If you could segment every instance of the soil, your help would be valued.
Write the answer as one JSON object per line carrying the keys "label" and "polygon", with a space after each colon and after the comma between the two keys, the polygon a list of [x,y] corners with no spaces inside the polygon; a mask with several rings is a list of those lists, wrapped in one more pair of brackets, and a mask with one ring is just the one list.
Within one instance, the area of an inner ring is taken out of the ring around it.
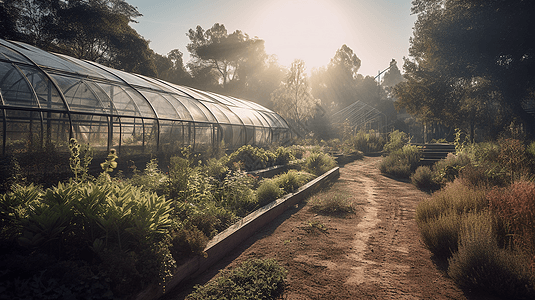
{"label": "soil", "polygon": [[233,267],[250,258],[274,258],[288,270],[284,300],[339,299],[478,299],[466,294],[458,288],[442,269],[433,262],[432,255],[422,243],[414,217],[417,203],[428,195],[408,183],[381,175],[377,167],[382,157],[365,157],[341,167],[339,179],[329,188],[313,197],[346,197],[354,202],[355,213],[343,215],[321,215],[313,212],[310,204],[303,202],[288,210],[268,226],[259,231],[203,275],[183,284],[165,295],[164,299],[184,299],[191,291],[194,284],[203,284],[216,276],[219,270]]}

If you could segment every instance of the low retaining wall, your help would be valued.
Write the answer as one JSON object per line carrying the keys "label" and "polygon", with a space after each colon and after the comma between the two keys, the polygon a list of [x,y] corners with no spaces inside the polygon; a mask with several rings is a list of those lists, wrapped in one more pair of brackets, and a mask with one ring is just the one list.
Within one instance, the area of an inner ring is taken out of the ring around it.
{"label": "low retaining wall", "polygon": [[[178,268],[175,274],[166,284],[166,291],[170,290],[186,279],[197,276],[205,271],[211,266],[224,257],[232,250],[244,241],[263,226],[270,222],[285,211],[289,207],[293,206],[323,187],[328,183],[335,180],[339,177],[339,166],[327,172],[299,188],[296,192],[288,194],[253,212],[213,238],[208,244],[205,249],[208,257],[194,257]],[[154,287],[139,294],[136,300],[151,300],[159,298],[164,292],[161,287]]]}

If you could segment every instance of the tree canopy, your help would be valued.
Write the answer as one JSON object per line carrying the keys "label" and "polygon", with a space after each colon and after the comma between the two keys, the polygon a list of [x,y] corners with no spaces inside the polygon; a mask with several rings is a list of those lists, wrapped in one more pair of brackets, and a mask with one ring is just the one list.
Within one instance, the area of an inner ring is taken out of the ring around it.
{"label": "tree canopy", "polygon": [[135,8],[123,0],[93,0],[89,1],[77,0],[53,0],[49,1],[27,0],[12,0],[1,4],[1,12],[10,18],[0,21],[1,26],[10,29],[2,33],[2,38],[15,39],[32,44],[44,49],[59,52],[79,58],[94,61],[115,68],[151,76],[156,76],[156,69],[151,59],[152,51],[148,46],[149,42],[139,35],[129,24],[141,15]]}
{"label": "tree canopy", "polygon": [[316,106],[320,101],[314,98],[311,93],[305,69],[305,65],[304,61],[297,59],[292,64],[285,80],[280,84],[279,88],[272,93],[271,97],[272,97],[276,112],[286,118],[294,121],[301,126],[304,127],[304,122],[314,115],[316,110]]}
{"label": "tree canopy", "polygon": [[467,0],[414,0],[412,10],[419,17],[416,21],[409,51],[411,58],[405,60],[404,65],[406,81],[396,87],[395,92],[399,100],[398,105],[425,120],[437,120],[453,126],[466,127],[483,126],[496,120],[511,121],[507,116],[511,115],[523,123],[529,133],[535,134],[535,118],[529,111],[533,97],[533,90],[535,82],[535,41],[531,37],[535,29],[535,2],[526,0],[495,0],[489,1]]}

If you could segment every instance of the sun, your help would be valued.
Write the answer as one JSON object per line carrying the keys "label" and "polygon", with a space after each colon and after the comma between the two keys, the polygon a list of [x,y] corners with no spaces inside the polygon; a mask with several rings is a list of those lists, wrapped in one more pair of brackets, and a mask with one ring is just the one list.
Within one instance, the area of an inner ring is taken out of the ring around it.
{"label": "sun", "polygon": [[335,1],[287,0],[269,1],[254,14],[254,22],[252,34],[264,40],[267,54],[276,54],[282,66],[289,66],[294,59],[303,59],[308,70],[327,65],[336,52],[345,42],[350,29],[341,8],[337,6]]}

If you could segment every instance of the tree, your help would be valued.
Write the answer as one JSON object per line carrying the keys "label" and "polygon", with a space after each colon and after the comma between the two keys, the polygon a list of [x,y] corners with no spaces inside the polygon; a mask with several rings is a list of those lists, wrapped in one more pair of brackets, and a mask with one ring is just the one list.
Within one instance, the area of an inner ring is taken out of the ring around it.
{"label": "tree", "polygon": [[275,110],[283,117],[294,121],[298,124],[303,127],[306,120],[307,120],[315,114],[317,104],[319,104],[319,101],[313,98],[310,91],[305,70],[305,65],[304,61],[296,59],[291,65],[290,69],[284,82],[281,83],[278,89],[271,94],[272,100],[275,106]]}
{"label": "tree", "polygon": [[45,50],[59,52],[79,58],[98,62],[111,67],[152,76],[156,75],[155,67],[150,59],[152,52],[148,46],[148,41],[139,35],[129,24],[141,15],[136,8],[130,5],[123,0],[93,0],[89,1],[79,0],[50,0],[46,1],[28,0],[13,0],[2,6],[3,10],[11,13],[10,26],[16,30],[16,38],[20,40],[37,46]]}
{"label": "tree", "polygon": [[158,78],[172,83],[181,84],[187,84],[191,82],[191,77],[187,71],[184,66],[183,59],[183,54],[177,49],[173,49],[165,56],[155,53],[153,53],[152,59],[156,67],[157,73]]}
{"label": "tree", "polygon": [[186,46],[193,59],[192,62],[187,65],[198,80],[198,75],[202,75],[206,76],[211,75],[215,77],[214,80],[224,91],[229,84],[235,85],[237,81],[247,82],[247,76],[251,73],[246,71],[247,68],[254,68],[265,61],[267,57],[264,47],[264,41],[257,38],[251,38],[246,34],[238,30],[229,35],[224,25],[216,23],[209,29],[205,31],[201,26],[197,26],[195,30],[190,29],[187,35],[191,42]]}
{"label": "tree", "polygon": [[[466,0],[414,0],[412,12],[418,14],[409,51],[411,59],[406,59],[404,63],[406,83],[395,89],[400,101],[399,105],[408,109],[417,107],[423,100],[417,97],[426,96],[428,101],[427,112],[413,112],[419,115],[429,114],[440,117],[441,121],[456,118],[459,126],[466,120],[458,117],[461,111],[479,112],[489,121],[496,118],[488,112],[497,113],[511,112],[524,123],[525,127],[531,134],[535,134],[535,117],[527,111],[528,104],[534,100],[531,93],[535,85],[535,41],[530,37],[535,30],[535,2],[524,0],[498,0],[488,1]],[[496,109],[498,103],[501,107]]]}
{"label": "tree", "polygon": [[403,81],[403,77],[398,67],[397,68],[397,63],[395,59],[392,59],[388,70],[383,77],[382,86],[388,88],[392,87],[399,83]]}

